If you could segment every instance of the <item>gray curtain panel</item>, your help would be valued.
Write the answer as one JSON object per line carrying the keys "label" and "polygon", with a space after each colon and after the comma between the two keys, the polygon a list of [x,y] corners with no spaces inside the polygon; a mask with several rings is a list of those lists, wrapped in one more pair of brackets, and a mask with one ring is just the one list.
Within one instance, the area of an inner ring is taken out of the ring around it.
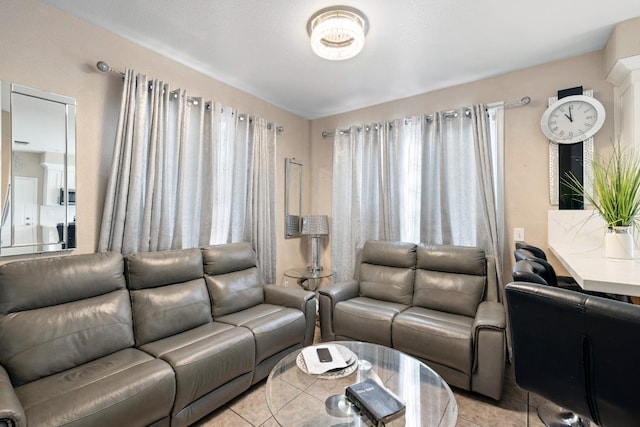
{"label": "gray curtain panel", "polygon": [[249,240],[257,253],[265,281],[272,284],[275,279],[276,237],[275,230],[275,155],[276,129],[262,118],[240,115],[235,109],[210,101],[189,97],[184,90],[173,89],[167,84],[128,70],[125,75],[121,108],[99,242],[99,250],[129,253],[193,247]]}

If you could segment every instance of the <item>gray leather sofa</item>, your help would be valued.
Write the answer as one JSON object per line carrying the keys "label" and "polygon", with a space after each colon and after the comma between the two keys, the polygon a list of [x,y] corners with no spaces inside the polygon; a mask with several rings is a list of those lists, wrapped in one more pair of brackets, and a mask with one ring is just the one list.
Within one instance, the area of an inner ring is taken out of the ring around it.
{"label": "gray leather sofa", "polygon": [[504,380],[506,335],[506,318],[495,273],[495,261],[479,248],[448,246],[421,246],[405,242],[367,241],[360,253],[353,279],[319,289],[321,333],[323,341],[340,340],[356,340],[376,343],[397,349],[424,361],[451,385],[500,400]]}
{"label": "gray leather sofa", "polygon": [[293,350],[312,343],[315,318],[315,294],[303,290],[262,284],[258,273],[255,254],[248,243],[238,243],[194,249],[134,254],[123,257],[116,253],[99,253],[13,262],[0,267],[0,426],[49,426],[60,425],[83,426],[186,426],[196,421],[266,377],[279,358]]}

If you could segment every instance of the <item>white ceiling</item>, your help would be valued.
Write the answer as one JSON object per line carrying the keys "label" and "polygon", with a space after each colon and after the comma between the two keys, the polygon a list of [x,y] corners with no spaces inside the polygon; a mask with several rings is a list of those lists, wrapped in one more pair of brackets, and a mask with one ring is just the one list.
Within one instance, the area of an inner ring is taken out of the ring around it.
{"label": "white ceiling", "polygon": [[[48,3],[212,77],[306,118],[314,119],[460,84],[603,48],[616,22],[640,16],[640,0],[457,0],[230,0],[42,0]],[[369,19],[370,27],[363,51],[353,59],[335,63],[313,55],[306,30],[307,19],[317,10],[335,4],[345,4],[360,9]],[[96,60],[110,61],[96,52]]]}

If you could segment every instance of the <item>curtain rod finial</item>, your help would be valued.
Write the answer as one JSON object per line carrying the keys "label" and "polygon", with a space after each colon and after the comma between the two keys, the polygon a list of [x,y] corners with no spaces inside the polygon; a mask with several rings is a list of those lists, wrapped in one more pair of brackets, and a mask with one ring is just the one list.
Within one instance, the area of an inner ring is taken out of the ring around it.
{"label": "curtain rod finial", "polygon": [[96,65],[96,67],[99,71],[104,72],[108,72],[113,70],[111,68],[106,62],[102,61],[98,61]]}

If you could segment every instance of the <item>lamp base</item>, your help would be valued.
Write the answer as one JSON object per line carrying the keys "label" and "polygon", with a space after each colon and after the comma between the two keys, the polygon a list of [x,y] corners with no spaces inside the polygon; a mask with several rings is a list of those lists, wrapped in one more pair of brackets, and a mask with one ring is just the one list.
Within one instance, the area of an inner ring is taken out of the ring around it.
{"label": "lamp base", "polygon": [[323,268],[320,264],[320,235],[311,235],[311,264],[307,266],[307,271],[311,273],[317,273],[322,272]]}

